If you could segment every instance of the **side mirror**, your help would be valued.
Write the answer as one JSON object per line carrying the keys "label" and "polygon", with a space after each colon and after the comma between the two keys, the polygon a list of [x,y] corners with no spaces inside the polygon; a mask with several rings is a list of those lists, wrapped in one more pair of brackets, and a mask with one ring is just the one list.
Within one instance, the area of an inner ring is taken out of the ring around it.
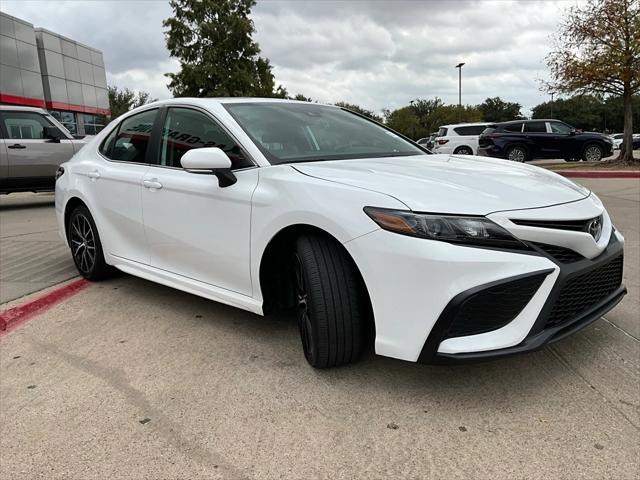
{"label": "side mirror", "polygon": [[216,147],[207,147],[188,150],[181,158],[180,162],[183,168],[190,173],[203,174],[212,174],[217,176],[218,180],[219,186],[223,188],[235,184],[237,179],[231,170],[232,162],[223,150]]}
{"label": "side mirror", "polygon": [[61,138],[63,138],[63,136],[59,129],[54,126],[44,126],[43,129],[43,137],[47,139],[53,143],[59,143]]}

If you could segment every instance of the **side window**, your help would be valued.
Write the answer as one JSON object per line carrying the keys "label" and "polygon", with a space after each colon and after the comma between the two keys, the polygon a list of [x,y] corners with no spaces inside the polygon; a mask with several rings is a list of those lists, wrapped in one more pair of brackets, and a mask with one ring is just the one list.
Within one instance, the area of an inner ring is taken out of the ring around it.
{"label": "side window", "polygon": [[117,127],[111,132],[103,143],[100,149],[101,153],[111,160],[140,163],[145,163],[147,150],[153,126],[158,110],[152,109],[132,116],[127,118]]}
{"label": "side window", "polygon": [[510,124],[505,126],[504,129],[505,131],[510,132],[522,132],[522,128],[523,124],[521,123],[517,123],[513,124]]}
{"label": "side window", "polygon": [[9,139],[46,139],[44,132],[44,127],[51,127],[54,125],[44,116],[35,112],[14,112],[8,111],[1,114],[2,121],[5,127]]}
{"label": "side window", "polygon": [[524,132],[533,133],[545,133],[547,132],[546,127],[546,123],[544,122],[528,122],[524,124]]}
{"label": "side window", "polygon": [[159,165],[181,168],[180,160],[186,151],[196,148],[217,147],[223,150],[231,160],[233,169],[243,168],[254,165],[247,159],[238,144],[215,122],[211,118],[200,112],[184,108],[169,108],[164,125],[161,138]]}
{"label": "side window", "polygon": [[573,129],[569,125],[559,122],[550,122],[551,129],[553,133],[562,134],[569,134]]}

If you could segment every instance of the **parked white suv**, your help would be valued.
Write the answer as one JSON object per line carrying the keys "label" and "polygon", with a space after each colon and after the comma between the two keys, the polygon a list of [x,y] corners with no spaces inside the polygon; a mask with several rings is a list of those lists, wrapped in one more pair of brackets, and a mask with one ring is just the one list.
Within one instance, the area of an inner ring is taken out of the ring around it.
{"label": "parked white suv", "polygon": [[478,150],[478,140],[479,136],[490,123],[463,123],[461,124],[446,125],[440,127],[434,145],[434,153],[469,155],[476,155]]}

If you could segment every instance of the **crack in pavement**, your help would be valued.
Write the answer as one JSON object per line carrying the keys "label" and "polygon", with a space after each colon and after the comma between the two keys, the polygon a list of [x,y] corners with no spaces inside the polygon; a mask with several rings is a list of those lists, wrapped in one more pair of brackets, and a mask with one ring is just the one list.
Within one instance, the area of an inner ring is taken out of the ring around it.
{"label": "crack in pavement", "polygon": [[605,403],[609,405],[618,413],[633,427],[640,432],[640,426],[633,420],[623,411],[610,401],[606,395],[602,392],[582,374],[570,364],[570,362],[558,351],[554,345],[549,345],[547,348],[558,361],[563,366],[586,384],[602,398]]}
{"label": "crack in pavement", "polygon": [[125,372],[119,369],[106,367],[95,361],[82,356],[75,355],[64,351],[52,344],[43,342],[29,335],[27,340],[41,349],[62,359],[72,367],[104,382],[123,395],[128,403],[134,406],[141,414],[158,420],[151,423],[150,427],[163,436],[167,442],[171,444],[190,458],[205,464],[210,464],[212,468],[223,477],[238,479],[248,479],[248,477],[231,465],[218,454],[192,442],[180,433],[181,427],[152,405],[143,392],[132,386],[126,376]]}

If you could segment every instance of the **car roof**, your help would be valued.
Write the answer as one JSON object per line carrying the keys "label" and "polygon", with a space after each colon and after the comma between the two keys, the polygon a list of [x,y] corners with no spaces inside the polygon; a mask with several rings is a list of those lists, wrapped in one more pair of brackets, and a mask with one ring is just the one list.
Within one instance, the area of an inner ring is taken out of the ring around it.
{"label": "car roof", "polygon": [[[248,97],[179,97],[170,99],[157,101],[147,105],[178,105],[182,104],[189,105],[196,105],[204,107],[210,107],[213,105],[218,105],[240,103],[281,103],[308,104],[311,102],[286,99],[274,98]],[[333,105],[313,103],[310,104],[317,105],[336,108],[340,108]]]}
{"label": "car roof", "polygon": [[48,113],[43,109],[44,108],[13,105],[8,105],[4,104],[6,105],[0,105],[0,111],[22,111],[27,112]]}
{"label": "car roof", "polygon": [[453,128],[467,126],[474,126],[489,125],[493,122],[475,122],[471,123],[460,123],[454,124],[442,125],[438,128]]}

